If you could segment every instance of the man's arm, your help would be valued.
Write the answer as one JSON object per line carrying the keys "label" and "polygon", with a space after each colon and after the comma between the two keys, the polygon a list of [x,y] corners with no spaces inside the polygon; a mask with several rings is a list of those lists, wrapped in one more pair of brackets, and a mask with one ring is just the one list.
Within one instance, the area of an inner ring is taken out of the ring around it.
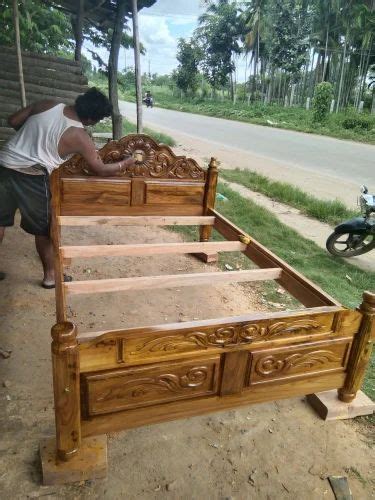
{"label": "man's arm", "polygon": [[26,121],[30,116],[47,110],[56,105],[56,101],[47,100],[43,100],[32,104],[26,107],[19,110],[13,114],[8,118],[8,125],[16,130],[19,130]]}
{"label": "man's arm", "polygon": [[90,170],[98,176],[114,176],[119,174],[125,167],[134,165],[134,160],[132,157],[114,163],[104,164],[97,152],[94,144],[85,130],[71,127],[64,135],[63,140],[69,150],[65,152],[61,155],[66,157],[66,154],[72,154],[77,153],[81,155],[86,161]]}

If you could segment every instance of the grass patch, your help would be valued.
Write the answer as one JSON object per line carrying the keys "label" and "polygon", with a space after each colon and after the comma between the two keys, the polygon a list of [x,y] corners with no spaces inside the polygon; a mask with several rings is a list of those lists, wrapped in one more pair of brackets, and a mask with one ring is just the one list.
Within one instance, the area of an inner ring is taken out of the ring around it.
{"label": "grass patch", "polygon": [[[226,186],[219,184],[219,190],[229,200],[225,202],[218,202],[217,207],[222,214],[303,274],[344,305],[351,308],[356,308],[362,299],[363,290],[374,290],[375,272],[366,272],[347,263],[341,259],[332,257],[313,242],[303,237],[289,227],[281,223],[269,211],[249,200],[245,199]],[[225,263],[229,263],[233,268],[245,269],[252,267],[251,261],[241,254],[235,253],[221,253],[219,264],[222,268]],[[375,400],[375,359],[373,355],[364,386],[364,391]],[[289,308],[293,308],[295,304],[294,299],[290,299],[290,303],[285,302],[286,297],[278,295],[272,284],[267,285],[263,292],[263,296],[269,301],[281,301]],[[196,228],[179,226],[171,229],[183,234],[188,240],[197,240]],[[224,239],[214,231],[213,240]]]}
{"label": "grass patch", "polygon": [[[261,125],[293,130],[307,133],[311,133],[360,142],[375,144],[375,116],[364,113],[359,119],[357,113],[352,110],[330,115],[326,123],[321,124],[313,123],[312,118],[312,111],[299,107],[286,107],[276,104],[267,105],[260,103],[249,104],[240,100],[235,104],[227,100],[222,101],[198,98],[189,99],[176,97],[171,94],[170,90],[162,87],[151,87],[156,106],[164,108],[245,122]],[[136,98],[129,92],[124,92],[123,96],[126,100],[134,102]],[[366,121],[366,127],[362,126]]]}
{"label": "grass patch", "polygon": [[254,191],[259,192],[279,202],[285,203],[298,209],[303,213],[318,220],[332,225],[336,225],[346,219],[353,217],[358,216],[358,212],[347,209],[345,205],[339,200],[329,201],[321,200],[313,196],[308,194],[302,190],[287,183],[272,180],[262,175],[252,171],[236,169],[234,170],[221,170],[220,174],[225,180],[238,183]]}
{"label": "grass patch", "polygon": [[[170,136],[166,134],[159,132],[153,130],[145,127],[143,132],[153,138],[156,142],[165,144],[169,146],[175,146],[176,144],[175,140]],[[104,119],[93,127],[91,127],[92,132],[112,132],[112,124],[110,119]],[[136,125],[123,117],[123,134],[124,136],[132,133],[136,133]]]}

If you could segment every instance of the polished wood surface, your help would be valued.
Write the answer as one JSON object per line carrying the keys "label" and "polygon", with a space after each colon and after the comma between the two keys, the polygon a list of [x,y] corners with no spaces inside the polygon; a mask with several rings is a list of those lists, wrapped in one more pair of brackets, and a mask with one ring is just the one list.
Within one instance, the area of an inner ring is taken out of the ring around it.
{"label": "polished wood surface", "polygon": [[173,275],[168,275],[141,277],[77,281],[68,282],[63,285],[66,292],[71,295],[80,294],[115,292],[130,290],[165,288],[192,286],[213,285],[223,283],[245,282],[271,280],[276,279],[281,276],[281,269],[273,269],[242,271],[215,272],[203,273],[196,273]]}
{"label": "polished wood surface", "polygon": [[72,323],[66,322],[57,324],[52,329],[52,358],[56,432],[56,445],[57,457],[64,461],[70,460],[79,451],[81,439],[80,412],[79,356],[79,352],[76,327]]}
{"label": "polished wood surface", "polygon": [[366,370],[371,356],[373,342],[375,339],[375,293],[365,292],[363,296],[363,301],[360,307],[363,317],[359,332],[355,336],[349,362],[348,372],[344,387],[339,390],[339,398],[343,401],[349,403],[355,398],[357,391],[361,388]]}
{"label": "polished wood surface", "polygon": [[[362,382],[374,336],[375,294],[365,293],[362,306],[356,312],[347,309],[242,230],[234,225],[214,209],[218,171],[216,160],[212,159],[207,172],[192,160],[175,156],[170,149],[142,135],[135,135],[107,144],[99,153],[105,161],[114,161],[132,153],[138,162],[119,177],[104,179],[88,175],[83,160],[76,157],[60,167],[53,177],[53,232],[57,281],[56,294],[58,323],[52,329],[52,342],[56,423],[56,452],[59,460],[69,461],[80,454],[81,436],[92,436],[148,424],[233,408],[237,406],[337,389],[342,400],[351,401]],[[305,306],[293,311],[259,312],[237,316],[98,332],[77,332],[74,325],[66,322],[65,295],[188,286],[218,285],[224,283],[273,279]],[[80,281],[62,283],[63,264],[71,258],[107,257],[143,255],[151,259],[154,254],[192,253],[205,259],[222,251],[240,251],[260,268],[246,271],[216,271],[201,273]],[[61,245],[61,226],[83,226],[121,226],[198,225],[200,242],[75,246]],[[210,242],[212,228],[226,238],[224,242]]]}

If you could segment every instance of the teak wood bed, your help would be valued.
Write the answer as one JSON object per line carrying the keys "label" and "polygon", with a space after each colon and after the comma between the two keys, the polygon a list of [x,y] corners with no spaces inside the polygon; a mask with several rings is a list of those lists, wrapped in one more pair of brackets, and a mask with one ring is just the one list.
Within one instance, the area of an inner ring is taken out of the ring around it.
{"label": "teak wood bed", "polygon": [[[218,172],[214,158],[206,171],[193,160],[174,155],[169,147],[157,144],[146,135],[129,135],[118,141],[109,142],[98,152],[106,163],[132,154],[137,163],[118,177],[102,178],[88,175],[83,158],[76,157],[63,164],[51,177],[53,211],[52,232],[55,254],[57,323],[52,329],[52,351],[56,433],[56,440],[41,444],[44,483],[72,481],[105,474],[106,465],[104,438],[92,438],[113,431],[255,403],[337,389],[340,400],[350,403],[361,386],[370,355],[374,334],[375,295],[365,291],[363,303],[358,310],[348,310],[216,211],[214,207]],[[291,311],[251,313],[240,316],[101,332],[79,333],[75,325],[67,320],[66,299],[69,295],[261,280],[275,280],[303,305],[299,310]],[[207,261],[219,252],[241,251],[259,267],[253,270],[63,282],[64,264],[77,257],[117,256],[192,253]],[[64,246],[61,241],[61,227],[66,226],[106,225],[137,226],[195,225],[200,227],[200,241],[192,243]],[[210,242],[212,229],[222,234],[226,241]]]}

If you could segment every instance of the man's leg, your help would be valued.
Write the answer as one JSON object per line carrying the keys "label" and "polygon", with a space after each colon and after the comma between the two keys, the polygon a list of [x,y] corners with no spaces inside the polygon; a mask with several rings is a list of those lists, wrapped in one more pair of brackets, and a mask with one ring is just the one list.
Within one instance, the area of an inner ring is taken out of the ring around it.
{"label": "man's leg", "polygon": [[51,240],[49,236],[35,236],[35,242],[38,253],[42,262],[44,274],[43,283],[46,285],[53,285],[55,281],[54,272],[54,260],[53,245]]}
{"label": "man's leg", "polygon": [[[5,231],[5,227],[0,227],[0,245],[2,242],[4,237]],[[0,281],[4,279],[5,277],[5,273],[1,271],[0,272]]]}

